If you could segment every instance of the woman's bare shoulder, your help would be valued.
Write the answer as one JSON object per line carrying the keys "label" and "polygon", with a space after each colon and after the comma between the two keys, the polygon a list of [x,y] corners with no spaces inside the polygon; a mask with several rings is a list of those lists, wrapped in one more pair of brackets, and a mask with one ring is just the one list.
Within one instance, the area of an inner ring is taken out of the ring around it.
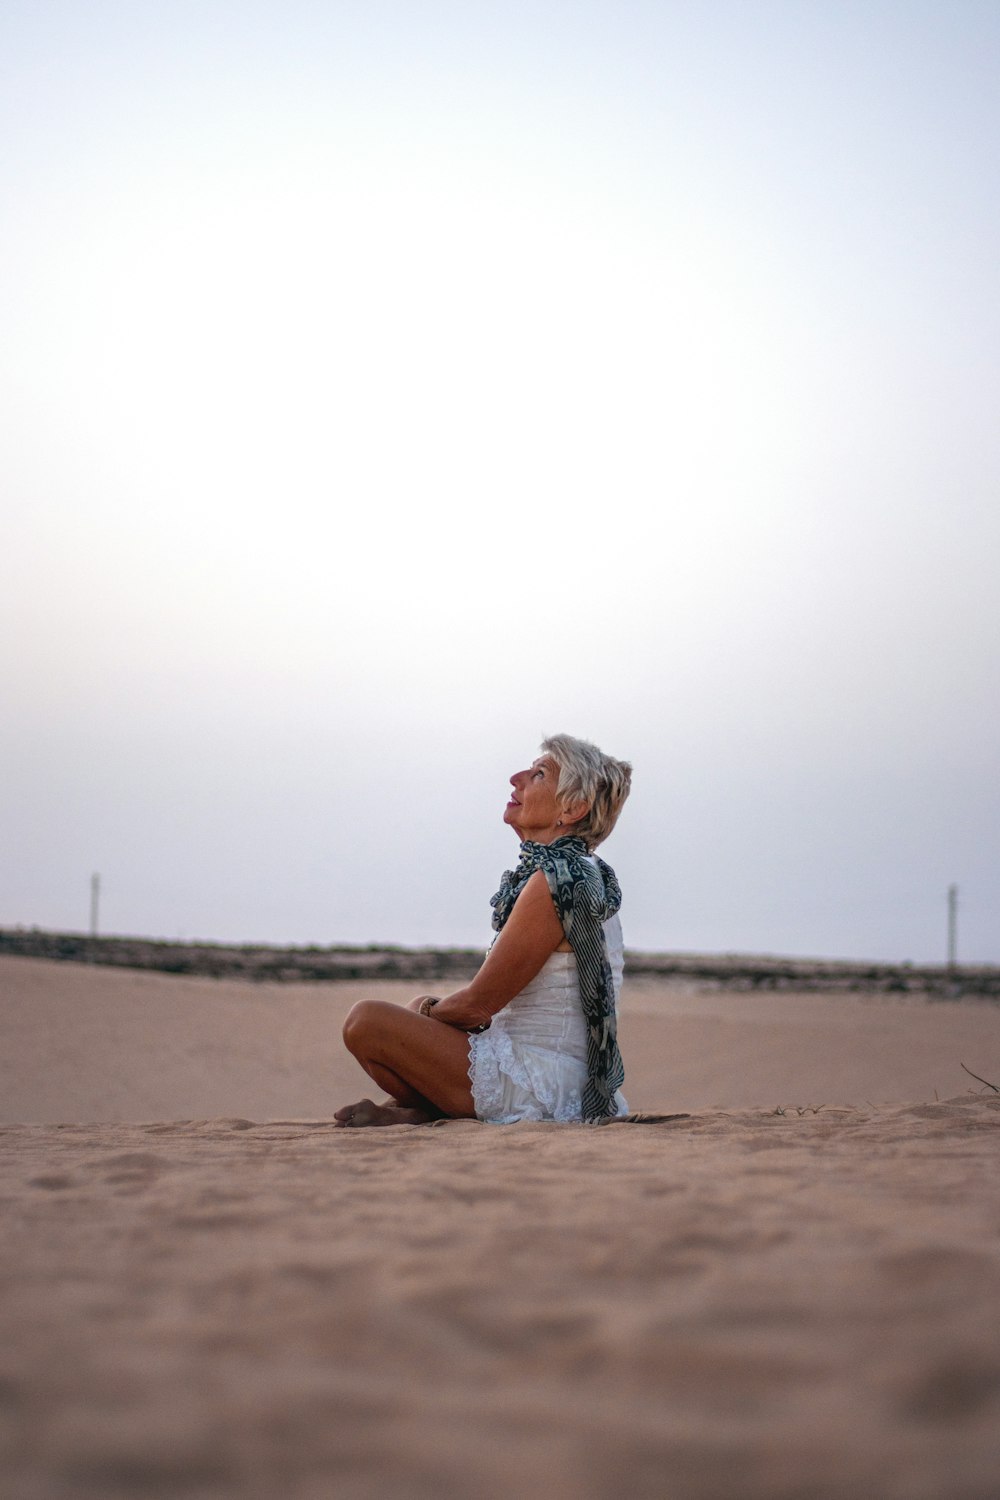
{"label": "woman's bare shoulder", "polygon": [[[528,915],[531,909],[540,914],[550,911],[555,912],[555,907],[545,874],[542,870],[536,870],[529,878],[519,895],[515,904],[515,911],[520,902],[525,901],[524,915]],[[572,952],[571,945],[563,938],[553,951],[560,952]]]}

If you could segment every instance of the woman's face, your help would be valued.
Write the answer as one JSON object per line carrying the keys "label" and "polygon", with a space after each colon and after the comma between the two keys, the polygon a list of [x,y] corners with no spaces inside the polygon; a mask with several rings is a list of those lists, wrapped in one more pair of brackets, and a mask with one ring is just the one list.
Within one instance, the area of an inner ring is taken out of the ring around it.
{"label": "woman's face", "polygon": [[556,795],[560,769],[551,756],[542,756],[529,768],[515,773],[510,779],[513,792],[504,812],[504,821],[518,832],[520,837],[538,842],[549,842],[566,830],[558,824],[563,811]]}

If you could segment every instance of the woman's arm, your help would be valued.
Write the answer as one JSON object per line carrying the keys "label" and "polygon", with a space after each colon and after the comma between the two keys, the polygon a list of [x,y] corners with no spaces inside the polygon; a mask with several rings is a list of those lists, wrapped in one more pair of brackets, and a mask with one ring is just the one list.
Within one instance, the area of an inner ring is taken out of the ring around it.
{"label": "woman's arm", "polygon": [[430,1012],[433,1018],[463,1029],[472,1029],[489,1023],[493,1015],[505,1007],[538,973],[546,961],[563,940],[564,934],[543,871],[535,871],[518,896],[511,914],[477,974],[468,986],[439,1001]]}

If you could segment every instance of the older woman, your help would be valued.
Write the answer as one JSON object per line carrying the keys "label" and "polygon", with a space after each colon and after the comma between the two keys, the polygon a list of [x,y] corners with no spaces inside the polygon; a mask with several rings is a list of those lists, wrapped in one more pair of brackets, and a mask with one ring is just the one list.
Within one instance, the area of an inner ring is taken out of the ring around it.
{"label": "older woman", "polygon": [[513,792],[503,816],[521,840],[520,858],[492,900],[497,937],[472,983],[444,998],[420,996],[407,1007],[367,1000],[354,1005],[343,1028],[346,1046],[390,1098],[379,1104],[366,1099],[335,1112],[341,1126],[418,1124],[445,1116],[506,1123],[527,1119],[595,1122],[624,1113],[623,1068],[616,1038],[616,1006],[621,983],[623,947],[618,911],[621,895],[612,869],[591,853],[611,832],[630,789],[631,766],[570,735],[547,738],[534,764],[510,777]]}

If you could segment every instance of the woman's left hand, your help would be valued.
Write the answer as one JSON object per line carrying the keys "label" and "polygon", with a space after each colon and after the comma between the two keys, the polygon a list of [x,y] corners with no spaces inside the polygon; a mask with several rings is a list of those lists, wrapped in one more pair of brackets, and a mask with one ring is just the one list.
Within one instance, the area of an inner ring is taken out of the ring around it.
{"label": "woman's left hand", "polygon": [[457,1028],[468,1031],[482,1031],[488,1028],[495,1012],[491,1009],[467,987],[439,1001],[429,1012],[432,1019],[438,1020]]}
{"label": "woman's left hand", "polygon": [[[408,1002],[406,1008],[416,1013],[440,1020],[459,1029],[481,1032],[489,1028],[492,1015],[480,1005],[468,1002],[466,992],[462,991],[444,999],[431,995],[418,996]],[[443,1005],[444,1011],[439,1014],[439,1008]]]}

